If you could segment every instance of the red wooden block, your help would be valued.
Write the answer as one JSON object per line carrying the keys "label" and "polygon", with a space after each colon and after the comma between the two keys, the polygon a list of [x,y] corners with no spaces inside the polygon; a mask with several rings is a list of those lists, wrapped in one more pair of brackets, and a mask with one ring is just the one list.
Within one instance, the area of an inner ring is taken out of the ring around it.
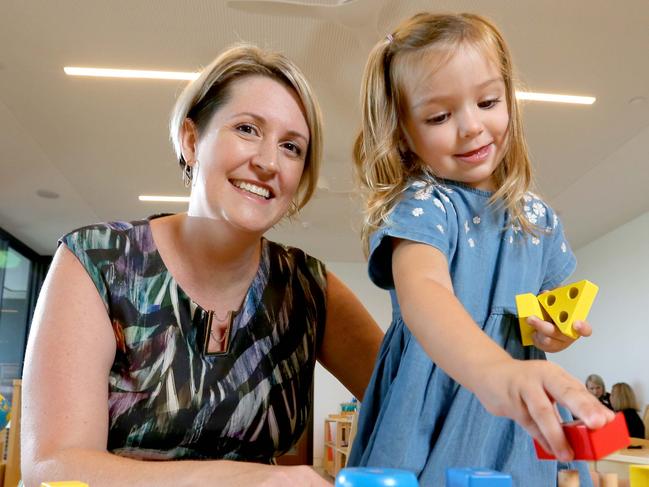
{"label": "red wooden block", "polygon": [[[618,412],[613,421],[598,429],[588,429],[580,420],[564,423],[562,427],[567,440],[574,452],[574,460],[598,460],[618,450],[626,447],[630,444],[630,440],[625,419],[623,414]],[[534,443],[538,459],[556,459],[553,455],[545,451],[535,440]]]}

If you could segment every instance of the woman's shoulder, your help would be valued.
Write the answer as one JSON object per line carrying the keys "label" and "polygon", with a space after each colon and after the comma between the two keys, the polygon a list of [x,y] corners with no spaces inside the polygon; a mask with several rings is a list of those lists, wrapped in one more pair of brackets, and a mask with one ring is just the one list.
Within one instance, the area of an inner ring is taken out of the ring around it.
{"label": "woman's shoulder", "polygon": [[321,260],[311,255],[304,250],[300,248],[266,239],[268,246],[270,256],[277,260],[282,260],[292,267],[301,267],[305,266],[322,273],[325,273],[325,265]]}
{"label": "woman's shoulder", "polygon": [[141,240],[145,235],[149,234],[149,221],[145,220],[101,222],[83,226],[73,230],[62,236],[59,241],[66,244],[69,247],[81,247],[87,249],[106,249],[121,245],[124,242],[135,240]]}

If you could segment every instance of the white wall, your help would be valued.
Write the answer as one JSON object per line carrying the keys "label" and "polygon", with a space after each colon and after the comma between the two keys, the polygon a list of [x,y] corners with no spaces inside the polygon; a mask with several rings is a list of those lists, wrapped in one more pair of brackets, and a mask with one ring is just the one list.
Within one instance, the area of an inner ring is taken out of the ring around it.
{"label": "white wall", "polygon": [[568,349],[550,358],[582,380],[592,373],[602,375],[608,391],[615,382],[627,382],[633,387],[641,407],[649,401],[649,266],[649,216],[648,212],[577,250],[578,268],[571,281],[587,279],[599,285],[599,291],[588,318],[593,328],[593,335],[586,339],[581,339]]}
{"label": "white wall", "polygon": [[[389,326],[391,317],[391,308],[389,294],[372,284],[367,274],[367,265],[364,263],[326,262],[327,268],[335,274],[355,293],[379,324],[385,330]],[[349,401],[353,396],[332,374],[318,364],[316,368],[315,378],[314,431],[314,465],[321,465],[323,452],[324,432],[323,424],[327,414],[336,413],[340,411],[340,403]]]}

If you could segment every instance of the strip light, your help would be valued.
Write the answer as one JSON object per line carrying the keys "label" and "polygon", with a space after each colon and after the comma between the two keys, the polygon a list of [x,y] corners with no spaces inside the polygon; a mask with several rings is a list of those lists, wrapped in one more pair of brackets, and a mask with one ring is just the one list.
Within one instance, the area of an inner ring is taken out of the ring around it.
{"label": "strip light", "polygon": [[149,195],[141,195],[138,197],[139,201],[152,202],[163,202],[184,203],[189,202],[189,196],[171,196]]}
{"label": "strip light", "polygon": [[[99,77],[125,78],[130,79],[152,79],[185,80],[190,81],[196,79],[200,73],[192,72],[142,70],[116,69],[79,67],[64,67],[64,71],[67,75],[76,76]],[[595,97],[580,96],[518,91],[516,93],[517,99],[522,100],[565,103],[590,105],[597,101]]]}
{"label": "strip light", "polygon": [[199,75],[199,73],[191,72],[163,71],[141,70],[117,69],[91,68],[85,67],[63,67],[64,71],[67,75],[74,76],[104,77],[117,78],[146,79],[186,80],[195,80]]}
{"label": "strip light", "polygon": [[566,103],[575,104],[591,105],[596,101],[595,97],[564,95],[531,92],[517,91],[515,96],[519,100],[524,100],[548,102]]}

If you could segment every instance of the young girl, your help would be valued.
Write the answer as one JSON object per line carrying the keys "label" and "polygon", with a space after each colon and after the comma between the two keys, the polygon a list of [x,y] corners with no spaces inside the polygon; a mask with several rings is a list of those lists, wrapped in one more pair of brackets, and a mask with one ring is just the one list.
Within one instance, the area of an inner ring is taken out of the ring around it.
{"label": "young girl", "polygon": [[[592,427],[601,427],[613,417],[583,386],[557,366],[544,361],[544,351],[558,351],[571,344],[548,323],[531,317],[530,323],[537,329],[535,347],[522,347],[516,319],[515,295],[555,288],[574,270],[575,262],[556,214],[539,197],[529,192],[531,171],[514,91],[510,56],[502,36],[492,24],[475,14],[445,15],[418,14],[404,23],[372,50],[365,73],[362,92],[363,126],[355,146],[355,160],[366,196],[366,217],[362,235],[369,255],[369,274],[376,284],[391,291],[394,321],[386,334],[371,381],[364,398],[358,432],[349,464],[406,468],[416,473],[422,486],[443,486],[446,467],[487,467],[512,474],[515,485],[546,487],[556,484],[557,462],[536,460],[531,434],[564,461],[572,459],[553,402],[561,402]],[[591,333],[586,322],[576,325],[582,335]],[[583,485],[591,485],[585,468],[580,466]]]}

